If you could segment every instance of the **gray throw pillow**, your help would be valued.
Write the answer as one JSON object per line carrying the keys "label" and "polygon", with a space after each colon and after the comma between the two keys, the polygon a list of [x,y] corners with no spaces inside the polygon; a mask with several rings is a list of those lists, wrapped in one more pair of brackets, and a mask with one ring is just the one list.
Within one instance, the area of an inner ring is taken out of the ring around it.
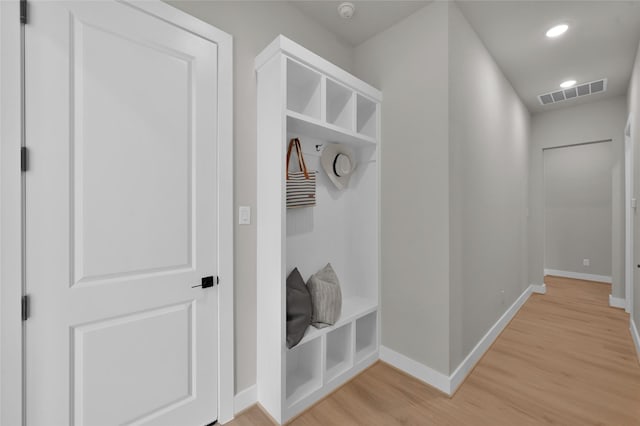
{"label": "gray throw pillow", "polygon": [[330,263],[322,269],[312,276],[307,283],[313,304],[311,324],[317,328],[323,328],[335,324],[340,317],[342,304],[342,298],[340,286],[338,278]]}
{"label": "gray throw pillow", "polygon": [[308,289],[299,271],[296,267],[289,275],[286,282],[286,292],[287,296],[286,303],[286,343],[288,348],[291,348],[298,344],[303,337],[307,328],[311,321],[312,310],[311,297]]}

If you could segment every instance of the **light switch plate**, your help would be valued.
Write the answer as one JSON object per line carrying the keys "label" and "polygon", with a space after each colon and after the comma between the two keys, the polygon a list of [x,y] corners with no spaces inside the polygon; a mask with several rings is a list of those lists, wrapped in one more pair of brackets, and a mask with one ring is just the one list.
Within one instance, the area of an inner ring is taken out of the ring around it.
{"label": "light switch plate", "polygon": [[251,222],[251,210],[250,206],[240,206],[239,209],[239,224],[242,225],[249,225]]}

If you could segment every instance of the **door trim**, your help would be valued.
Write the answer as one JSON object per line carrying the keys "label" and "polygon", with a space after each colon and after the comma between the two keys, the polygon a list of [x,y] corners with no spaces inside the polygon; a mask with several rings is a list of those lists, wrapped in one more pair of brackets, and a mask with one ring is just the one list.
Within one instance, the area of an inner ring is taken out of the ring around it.
{"label": "door trim", "polygon": [[629,115],[624,131],[625,139],[625,241],[625,308],[626,312],[632,314],[633,304],[633,297],[634,261],[634,218],[635,208],[632,208],[632,200],[634,196],[634,150],[633,141],[631,137],[631,126],[632,116]]}
{"label": "door trim", "polygon": [[[0,381],[0,424],[23,425],[24,398],[23,393],[23,336],[20,303],[23,291],[22,178],[20,167],[20,149],[23,140],[21,79],[23,74],[21,55],[22,30],[19,21],[19,0],[8,0],[0,2],[0,112],[0,368],[4,373]],[[218,422],[225,423],[233,418],[234,376],[234,340],[233,211],[233,41],[230,35],[194,17],[158,0],[152,1],[120,1],[126,4],[216,43],[218,47],[218,193],[218,259],[220,283],[218,290]]]}
{"label": "door trim", "polygon": [[21,302],[23,284],[22,257],[23,246],[22,237],[22,178],[18,156],[23,139],[21,78],[22,74],[21,45],[21,26],[19,22],[19,0],[11,0],[0,3],[0,91],[0,367],[3,374],[0,380],[0,425],[21,425],[23,416],[23,378]]}

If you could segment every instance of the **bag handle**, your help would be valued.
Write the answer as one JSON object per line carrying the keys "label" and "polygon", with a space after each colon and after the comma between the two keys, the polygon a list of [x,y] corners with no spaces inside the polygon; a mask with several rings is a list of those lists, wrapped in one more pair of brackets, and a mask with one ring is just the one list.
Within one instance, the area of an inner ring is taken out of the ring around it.
{"label": "bag handle", "polygon": [[[286,178],[288,181],[289,177],[289,169],[290,159],[293,148],[294,147],[296,147],[296,151],[297,153],[297,148],[296,139],[294,138],[292,139],[291,139],[288,146],[286,162]],[[303,170],[302,167],[299,156],[298,157],[298,163],[301,171]]]}
{"label": "bag handle", "polygon": [[300,141],[297,137],[296,140],[296,147],[299,161],[301,162],[301,171],[303,171],[306,179],[309,179],[308,171],[305,160],[303,154]]}
{"label": "bag handle", "polygon": [[294,138],[294,144],[296,151],[296,156],[298,160],[298,163],[300,171],[305,172],[306,170],[306,166],[302,153],[300,142],[298,138]]}
{"label": "bag handle", "polygon": [[298,159],[298,163],[301,171],[304,173],[305,179],[309,179],[309,176],[305,161],[302,153],[301,144],[298,138],[294,138],[290,140],[287,152],[286,165],[286,179],[289,180],[289,166],[291,154],[294,146],[296,150],[296,155]]}

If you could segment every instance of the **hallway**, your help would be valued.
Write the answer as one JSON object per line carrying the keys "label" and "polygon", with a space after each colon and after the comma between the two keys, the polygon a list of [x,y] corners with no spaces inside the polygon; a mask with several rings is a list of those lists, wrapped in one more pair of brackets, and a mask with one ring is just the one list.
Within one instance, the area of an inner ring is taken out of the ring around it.
{"label": "hallway", "polygon": [[[546,276],[547,295],[533,294],[452,398],[380,362],[290,423],[301,426],[340,425],[530,425],[546,424],[573,425],[640,425],[640,368],[629,330],[629,316],[622,310],[609,307],[607,301],[611,285],[584,281]],[[232,422],[232,426],[271,425],[270,421],[255,405]]]}

